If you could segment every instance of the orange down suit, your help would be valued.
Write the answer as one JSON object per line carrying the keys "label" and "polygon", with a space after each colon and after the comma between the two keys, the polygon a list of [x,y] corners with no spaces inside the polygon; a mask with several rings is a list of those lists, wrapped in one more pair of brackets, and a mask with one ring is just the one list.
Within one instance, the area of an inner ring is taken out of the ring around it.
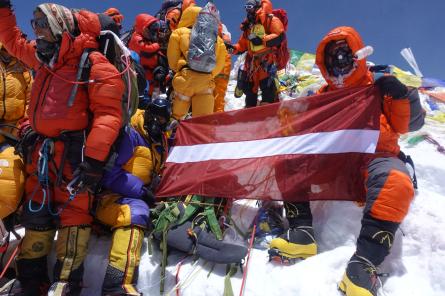
{"label": "orange down suit", "polygon": [[172,31],[176,30],[180,21],[183,12],[188,8],[195,5],[195,0],[183,0],[182,6],[179,8],[180,7],[175,7],[167,11],[165,18],[169,23],[170,29]]}
{"label": "orange down suit", "polygon": [[187,65],[188,52],[190,44],[191,29],[195,23],[201,8],[196,6],[192,6],[184,11],[183,15],[179,24],[179,28],[172,33],[168,46],[167,55],[170,68],[176,73],[172,82],[174,90],[173,111],[173,117],[177,119],[182,119],[188,112],[192,104],[192,116],[198,116],[212,114],[214,109],[214,100],[213,91],[215,86],[214,77],[223,70],[225,60],[227,53],[224,43],[219,36],[217,40],[216,51],[216,63],[215,67],[211,73],[199,73],[188,68]]}
{"label": "orange down suit", "polygon": [[[215,78],[215,82],[214,97],[215,97],[214,112],[224,112],[225,102],[225,97],[230,77],[231,67],[232,63],[231,60],[231,56],[228,52],[225,59],[225,64],[222,72],[218,74]],[[220,24],[219,33],[224,42],[231,43],[231,37],[229,31],[228,33],[226,27],[224,31],[222,26],[224,25]]]}
{"label": "orange down suit", "polygon": [[[398,223],[402,222],[407,213],[414,194],[413,185],[405,165],[398,157],[400,150],[398,143],[399,135],[419,128],[423,125],[424,113],[420,106],[417,91],[413,90],[408,93],[406,97],[398,99],[383,95],[382,113],[380,119],[380,134],[375,155],[371,159],[365,172],[367,193],[366,200],[365,213],[376,219]],[[316,54],[316,62],[328,84],[320,92],[335,90],[341,87],[354,87],[370,85],[374,83],[372,73],[368,70],[365,60],[356,61],[357,67],[348,77],[344,78],[344,84],[340,86],[336,84],[335,77],[330,77],[324,63],[324,55],[326,46],[329,42],[337,40],[346,40],[353,53],[364,47],[361,37],[352,27],[339,27],[334,29],[326,35],[319,45]]]}
{"label": "orange down suit", "polygon": [[[32,89],[28,113],[30,126],[41,136],[36,143],[31,156],[31,162],[26,165],[27,173],[31,176],[27,179],[25,188],[27,203],[31,198],[37,208],[42,203],[43,195],[35,175],[39,154],[43,139],[51,139],[53,146],[52,154],[53,164],[50,168],[49,178],[53,183],[55,179],[54,170],[60,168],[62,160],[62,155],[67,145],[59,139],[62,134],[68,132],[82,131],[89,127],[89,132],[86,136],[84,154],[89,157],[104,162],[108,156],[111,146],[117,138],[122,122],[121,98],[123,93],[124,85],[115,67],[99,52],[92,52],[89,57],[91,64],[90,79],[98,81],[79,87],[72,107],[68,107],[68,101],[73,84],[66,81],[75,81],[80,58],[85,48],[98,48],[97,37],[100,32],[100,23],[97,15],[83,10],[74,14],[81,33],[75,37],[64,31],[62,36],[58,59],[50,70],[37,59],[35,41],[27,41],[16,24],[16,18],[10,9],[3,7],[0,11],[0,40],[9,52],[37,72]],[[90,224],[92,219],[89,213],[89,203],[90,199],[87,193],[77,194],[75,199],[70,202],[60,215],[61,226],[84,225]],[[65,184],[72,179],[72,174],[76,164],[66,160],[61,177],[63,181],[59,186],[50,186],[47,191],[56,207],[65,204],[69,197]],[[53,227],[50,222],[46,223],[43,219],[35,219],[24,227],[41,229]],[[40,213],[47,213],[45,208]]]}
{"label": "orange down suit", "polygon": [[[256,13],[256,20],[255,24],[249,24],[247,19],[242,23],[241,28],[243,32],[237,44],[234,45],[235,49],[234,54],[247,52],[247,54],[243,69],[246,73],[246,77],[244,78],[247,82],[243,90],[246,95],[246,106],[251,107],[256,106],[258,89],[261,88],[263,94],[262,101],[269,103],[273,102],[276,97],[276,89],[273,81],[267,82],[275,77],[271,77],[270,69],[271,65],[275,64],[276,60],[276,47],[280,45],[284,35],[284,26],[280,19],[272,15],[273,8],[270,0],[261,0],[261,7]],[[259,46],[253,46],[248,38],[254,29],[260,24],[264,29],[264,36],[262,36],[263,44]]]}
{"label": "orange down suit", "polygon": [[162,55],[160,45],[156,43],[151,42],[144,38],[143,33],[144,29],[148,27],[157,21],[156,17],[146,14],[140,14],[136,16],[134,27],[134,32],[129,43],[129,48],[137,53],[140,57],[140,63],[144,69],[145,74],[145,78],[149,81],[149,95],[152,95],[154,89],[156,84],[154,81],[153,71],[159,64],[158,55]]}

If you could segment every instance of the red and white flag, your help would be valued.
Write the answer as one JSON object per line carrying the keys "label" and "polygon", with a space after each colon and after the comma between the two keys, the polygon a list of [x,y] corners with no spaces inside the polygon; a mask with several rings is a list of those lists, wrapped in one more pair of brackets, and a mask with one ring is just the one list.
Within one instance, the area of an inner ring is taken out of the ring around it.
{"label": "red and white flag", "polygon": [[165,168],[157,197],[167,197],[193,194],[215,197],[297,201],[326,199],[343,200],[359,200],[364,198],[363,171],[366,167],[366,159],[375,151],[379,135],[379,126],[381,97],[377,89],[373,86],[335,91],[324,94],[281,102],[260,107],[229,112],[194,118],[181,122],[176,135],[176,142],[166,162]]}

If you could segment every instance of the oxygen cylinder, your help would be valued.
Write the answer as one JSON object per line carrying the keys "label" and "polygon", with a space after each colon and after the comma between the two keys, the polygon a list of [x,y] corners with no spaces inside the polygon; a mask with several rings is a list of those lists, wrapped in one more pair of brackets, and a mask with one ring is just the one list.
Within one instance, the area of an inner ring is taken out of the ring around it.
{"label": "oxygen cylinder", "polygon": [[361,49],[357,51],[356,51],[354,56],[356,60],[362,60],[371,55],[372,55],[374,50],[372,46],[366,46]]}

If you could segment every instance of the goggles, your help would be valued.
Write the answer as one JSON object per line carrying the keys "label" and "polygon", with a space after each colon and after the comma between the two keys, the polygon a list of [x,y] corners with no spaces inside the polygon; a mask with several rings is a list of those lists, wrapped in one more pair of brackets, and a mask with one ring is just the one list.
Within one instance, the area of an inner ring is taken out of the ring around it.
{"label": "goggles", "polygon": [[48,29],[50,27],[49,24],[47,17],[42,17],[40,18],[36,18],[31,20],[31,25],[34,31],[35,30],[38,28],[43,29]]}
{"label": "goggles", "polygon": [[245,4],[245,5],[244,7],[246,11],[251,11],[255,9],[256,9],[257,6],[253,4]]}

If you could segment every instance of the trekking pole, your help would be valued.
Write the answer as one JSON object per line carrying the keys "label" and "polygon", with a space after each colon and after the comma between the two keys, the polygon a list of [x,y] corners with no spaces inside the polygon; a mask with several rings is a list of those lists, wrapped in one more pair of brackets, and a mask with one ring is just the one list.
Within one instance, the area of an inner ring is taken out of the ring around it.
{"label": "trekking pole", "polygon": [[257,226],[256,223],[255,223],[253,227],[251,238],[251,239],[247,256],[246,264],[245,269],[243,274],[243,278],[239,296],[243,296],[246,282],[248,269],[251,251],[252,250]]}
{"label": "trekking pole", "polygon": [[0,281],[4,276],[5,274],[12,262],[15,258],[19,250],[21,243],[21,241],[20,241],[14,250],[6,265],[4,267],[1,274],[0,275]]}

